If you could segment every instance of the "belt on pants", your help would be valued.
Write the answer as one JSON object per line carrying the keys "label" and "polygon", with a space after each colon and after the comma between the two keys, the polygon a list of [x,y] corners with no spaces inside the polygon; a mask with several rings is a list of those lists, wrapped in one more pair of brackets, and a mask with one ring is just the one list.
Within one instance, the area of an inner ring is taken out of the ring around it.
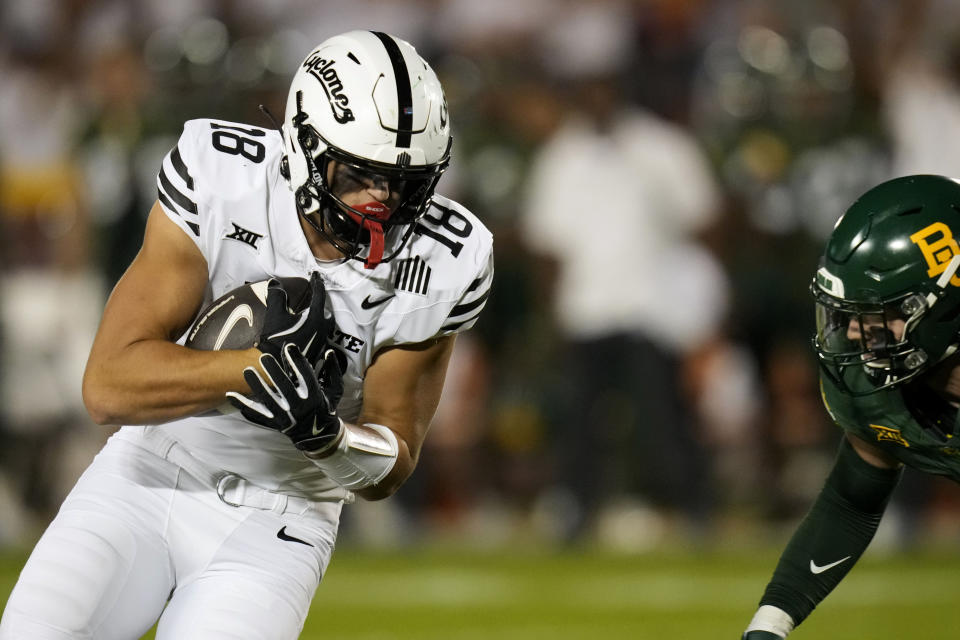
{"label": "belt on pants", "polygon": [[280,514],[288,513],[298,515],[303,513],[312,507],[312,502],[305,498],[274,491],[261,487],[241,476],[224,470],[213,470],[195,457],[179,442],[156,429],[147,427],[142,430],[142,435],[133,442],[177,466],[196,479],[216,489],[218,495],[225,504],[235,507],[243,506],[270,511]]}

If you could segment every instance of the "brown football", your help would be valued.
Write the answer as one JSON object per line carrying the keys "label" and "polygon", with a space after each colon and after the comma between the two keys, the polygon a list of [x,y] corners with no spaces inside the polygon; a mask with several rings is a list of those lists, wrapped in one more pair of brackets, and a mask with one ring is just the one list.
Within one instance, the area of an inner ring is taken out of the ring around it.
{"label": "brown football", "polygon": [[[200,312],[187,334],[185,346],[202,350],[247,349],[255,345],[263,325],[266,308],[269,279],[243,285],[228,292],[213,301]],[[297,277],[273,278],[279,281],[287,294],[287,306],[296,313],[309,306],[310,298],[309,280]]]}

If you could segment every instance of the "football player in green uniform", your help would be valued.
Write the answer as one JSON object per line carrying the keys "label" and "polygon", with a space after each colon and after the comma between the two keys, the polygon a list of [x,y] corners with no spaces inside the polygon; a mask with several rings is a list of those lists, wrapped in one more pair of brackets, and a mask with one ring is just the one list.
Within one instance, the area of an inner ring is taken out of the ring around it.
{"label": "football player in green uniform", "polygon": [[872,539],[904,466],[960,481],[960,303],[960,183],[942,176],[916,175],[890,180],[868,191],[848,209],[831,234],[811,288],[816,302],[817,332],[813,342],[820,363],[822,396],[829,415],[845,431],[836,462],[813,506],[785,549],[742,640],[782,640],[811,613],[852,568]]}

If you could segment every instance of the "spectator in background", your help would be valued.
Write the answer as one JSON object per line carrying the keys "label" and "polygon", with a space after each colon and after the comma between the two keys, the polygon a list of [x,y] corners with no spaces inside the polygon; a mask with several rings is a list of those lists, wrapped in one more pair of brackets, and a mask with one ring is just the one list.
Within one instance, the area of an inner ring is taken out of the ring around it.
{"label": "spectator in background", "polygon": [[[4,81],[0,89],[0,297],[4,302],[0,311],[0,361],[5,369],[0,381],[0,462],[27,514],[45,523],[79,472],[73,455],[87,452],[76,437],[93,432],[82,405],[78,383],[102,304],[101,291],[88,263],[89,223],[82,185],[71,151],[77,108],[76,92],[62,32],[26,30],[6,33],[7,57],[1,62]],[[5,519],[16,521],[17,511],[5,512]]]}
{"label": "spectator in background", "polygon": [[759,382],[754,398],[756,419],[738,433],[728,430],[721,443],[725,454],[712,459],[724,467],[722,485],[726,499],[733,484],[749,482],[750,493],[741,493],[743,503],[773,519],[799,517],[818,488],[806,479],[820,476],[831,461],[833,427],[821,411],[815,361],[808,348],[813,319],[806,297],[809,271],[844,204],[887,175],[888,165],[874,97],[860,63],[873,58],[857,37],[866,38],[877,28],[873,16],[843,17],[838,3],[736,0],[715,4],[711,17],[703,22],[709,41],[697,72],[691,112],[695,130],[713,157],[730,205],[722,226],[716,227],[710,238],[730,277],[732,294],[729,328],[731,338],[746,349]]}
{"label": "spectator in background", "polygon": [[688,517],[701,518],[708,512],[707,470],[696,440],[692,399],[684,396],[680,381],[685,360],[720,333],[726,302],[726,278],[716,262],[694,237],[717,216],[721,197],[707,161],[694,139],[681,128],[627,103],[620,91],[623,63],[630,58],[629,15],[618,14],[608,2],[568,12],[566,21],[548,35],[548,53],[558,80],[570,91],[566,119],[533,160],[521,225],[526,244],[554,266],[553,301],[563,345],[568,407],[559,426],[559,481],[576,501],[566,534],[573,539],[588,532],[605,503],[639,495],[660,505],[679,507]]}
{"label": "spectator in background", "polygon": [[136,50],[123,43],[98,52],[93,58],[87,78],[89,103],[84,122],[79,128],[78,153],[90,199],[92,225],[96,232],[91,239],[94,258],[111,289],[130,263],[139,247],[146,214],[155,196],[155,187],[152,182],[144,183],[138,174],[149,136],[158,123],[147,114],[149,76],[145,71],[142,58]]}
{"label": "spectator in background", "polygon": [[925,173],[960,177],[960,51],[960,38],[955,19],[955,8],[948,3],[939,3],[922,0],[908,5],[895,5],[886,12],[884,23],[889,25],[889,36],[874,44],[874,71],[882,98],[882,114],[891,139],[892,163],[891,176]]}

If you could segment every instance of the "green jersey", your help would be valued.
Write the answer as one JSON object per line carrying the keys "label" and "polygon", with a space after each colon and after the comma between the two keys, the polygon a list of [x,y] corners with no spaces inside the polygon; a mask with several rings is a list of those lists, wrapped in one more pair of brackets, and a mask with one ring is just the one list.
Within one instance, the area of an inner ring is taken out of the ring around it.
{"label": "green jersey", "polygon": [[[946,476],[960,483],[960,427],[957,409],[919,380],[897,387],[878,391],[869,395],[854,397],[841,391],[827,376],[821,375],[821,391],[824,403],[831,417],[845,432],[855,435],[888,453],[909,467],[931,474]],[[870,384],[864,372],[862,385]]]}

